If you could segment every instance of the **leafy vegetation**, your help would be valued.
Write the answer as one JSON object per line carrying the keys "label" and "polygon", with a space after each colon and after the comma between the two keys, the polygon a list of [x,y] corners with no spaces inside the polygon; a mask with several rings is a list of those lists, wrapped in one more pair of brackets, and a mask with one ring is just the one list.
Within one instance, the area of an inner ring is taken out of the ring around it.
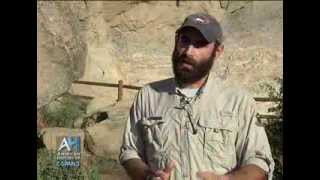
{"label": "leafy vegetation", "polygon": [[49,151],[44,148],[40,149],[38,149],[37,156],[37,179],[42,180],[82,180],[86,179],[93,180],[100,180],[101,178],[98,171],[98,167],[97,164],[93,164],[90,168],[91,169],[87,169],[81,166],[78,168],[66,168],[57,166],[56,153],[52,152]]}
{"label": "leafy vegetation", "polygon": [[61,127],[72,128],[73,122],[75,119],[81,116],[85,113],[86,102],[81,101],[80,99],[71,95],[67,94],[62,97],[58,99],[54,102],[50,104],[45,107],[44,108],[42,112],[44,117],[48,123],[49,127]]}
{"label": "leafy vegetation", "polygon": [[282,99],[279,101],[275,102],[275,106],[268,109],[268,112],[272,112],[280,118],[277,119],[272,119],[266,126],[265,124],[265,129],[270,143],[274,161],[275,161],[275,167],[273,175],[273,180],[282,180],[283,178],[283,122],[282,118],[283,112],[283,100],[282,102],[283,94],[283,80],[279,78],[277,81],[279,87],[277,88],[269,84],[263,84],[263,86],[268,93],[269,98],[273,98]]}

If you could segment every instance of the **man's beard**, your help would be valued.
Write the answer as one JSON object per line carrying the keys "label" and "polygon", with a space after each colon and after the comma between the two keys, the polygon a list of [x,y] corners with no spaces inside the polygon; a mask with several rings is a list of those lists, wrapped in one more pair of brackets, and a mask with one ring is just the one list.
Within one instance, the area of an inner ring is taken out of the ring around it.
{"label": "man's beard", "polygon": [[[197,62],[192,59],[188,58],[185,53],[179,55],[176,49],[175,49],[172,56],[173,71],[175,76],[176,81],[180,84],[187,85],[187,84],[191,84],[205,77],[210,71],[214,63],[215,54],[215,50],[214,48],[213,52],[209,58],[200,62]],[[184,66],[183,67],[183,63],[188,64]]]}

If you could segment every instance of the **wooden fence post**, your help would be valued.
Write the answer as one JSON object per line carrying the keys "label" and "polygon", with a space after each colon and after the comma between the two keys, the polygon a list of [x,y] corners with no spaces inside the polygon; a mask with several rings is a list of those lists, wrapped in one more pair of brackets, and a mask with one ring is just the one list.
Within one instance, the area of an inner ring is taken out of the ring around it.
{"label": "wooden fence post", "polygon": [[121,101],[123,96],[123,82],[124,81],[120,80],[118,82],[118,97],[117,101]]}

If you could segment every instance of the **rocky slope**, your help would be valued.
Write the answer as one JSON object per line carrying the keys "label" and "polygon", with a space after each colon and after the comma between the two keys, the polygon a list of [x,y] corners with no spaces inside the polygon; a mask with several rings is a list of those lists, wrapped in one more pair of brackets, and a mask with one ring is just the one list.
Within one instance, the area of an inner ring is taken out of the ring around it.
{"label": "rocky slope", "polygon": [[220,21],[225,32],[225,52],[215,66],[219,73],[231,82],[243,86],[256,95],[264,95],[258,85],[264,82],[269,82],[278,77],[282,77],[282,1],[179,1],[179,7],[176,1],[84,1],[69,2],[65,1],[56,2],[52,1],[47,2],[41,1],[38,4],[38,107],[41,107],[68,90],[72,93],[100,97],[115,97],[116,92],[114,88],[98,88],[94,86],[78,85],[71,85],[72,81],[77,79],[102,82],[117,83],[121,78],[126,84],[143,85],[149,82],[172,76],[170,59],[174,41],[174,32],[186,15],[199,11],[206,12],[213,15]]}

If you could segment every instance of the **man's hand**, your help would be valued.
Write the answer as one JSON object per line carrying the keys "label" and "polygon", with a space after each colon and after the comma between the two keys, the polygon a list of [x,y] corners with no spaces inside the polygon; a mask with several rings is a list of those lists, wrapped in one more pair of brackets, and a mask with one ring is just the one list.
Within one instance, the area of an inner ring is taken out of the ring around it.
{"label": "man's hand", "polygon": [[223,174],[223,176],[217,175],[210,171],[201,171],[197,173],[197,177],[198,176],[200,180],[229,180],[228,176],[224,176]]}
{"label": "man's hand", "polygon": [[141,180],[145,179],[150,171],[150,170],[146,163],[140,159],[134,158],[135,159],[130,159],[126,161],[123,165],[126,171],[130,178],[130,179],[135,180]]}
{"label": "man's hand", "polygon": [[166,167],[164,170],[157,170],[155,173],[154,171],[154,175],[158,178],[155,179],[160,180],[169,180],[171,173],[176,166],[176,162],[175,161],[171,161]]}
{"label": "man's hand", "polygon": [[250,164],[242,167],[240,167],[240,168],[228,173],[227,175],[223,175],[221,176],[217,175],[212,172],[206,171],[198,172],[197,175],[201,180],[245,180],[267,180],[267,175],[265,171],[259,167],[255,165]]}

